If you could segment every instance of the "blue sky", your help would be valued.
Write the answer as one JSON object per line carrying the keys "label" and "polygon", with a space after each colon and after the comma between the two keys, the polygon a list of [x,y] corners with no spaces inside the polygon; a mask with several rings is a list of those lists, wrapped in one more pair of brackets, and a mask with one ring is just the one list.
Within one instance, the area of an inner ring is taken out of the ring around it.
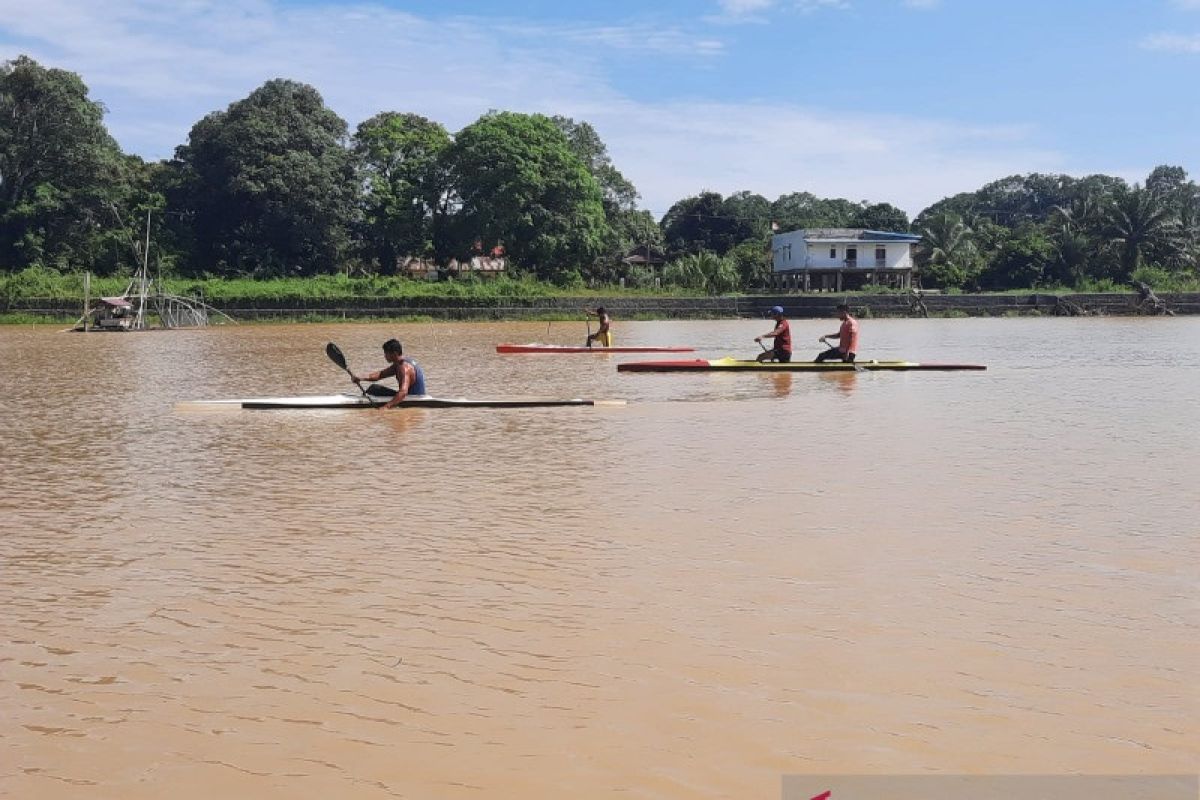
{"label": "blue sky", "polygon": [[282,77],[311,83],[351,126],[382,110],[418,112],[456,131],[490,109],[561,114],[588,121],[602,134],[617,167],[639,187],[643,206],[660,216],[674,201],[703,190],[759,192],[770,199],[791,191],[895,204],[913,214],[941,198],[1010,174],[1031,172],[1106,173],[1140,182],[1159,163],[1200,170],[1200,0],[662,0],[658,2],[538,0],[423,0],[347,3],[307,0],[0,0],[0,60],[26,53],[45,65],[77,71],[108,110],[107,125],[124,149],[150,159],[169,157],[201,116],[243,97],[267,79]]}

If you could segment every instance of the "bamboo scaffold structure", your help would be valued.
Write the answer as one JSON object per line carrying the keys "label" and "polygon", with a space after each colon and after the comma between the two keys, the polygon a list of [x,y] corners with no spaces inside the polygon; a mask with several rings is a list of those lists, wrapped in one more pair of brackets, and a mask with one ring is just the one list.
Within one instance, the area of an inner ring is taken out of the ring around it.
{"label": "bamboo scaffold structure", "polygon": [[137,331],[151,329],[151,318],[157,318],[160,329],[205,327],[214,322],[237,323],[232,317],[196,298],[170,294],[164,290],[160,279],[151,277],[149,269],[151,211],[147,210],[144,243],[133,242],[134,254],[140,256],[137,270],[122,295],[115,297],[102,297],[95,306],[90,305],[90,274],[85,276],[85,311],[72,329],[85,332],[90,330]]}

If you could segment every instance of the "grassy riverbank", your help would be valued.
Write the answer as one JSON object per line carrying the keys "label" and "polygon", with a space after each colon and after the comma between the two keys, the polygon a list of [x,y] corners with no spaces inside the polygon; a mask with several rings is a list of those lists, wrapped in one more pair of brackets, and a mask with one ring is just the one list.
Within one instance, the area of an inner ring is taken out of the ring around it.
{"label": "grassy riverbank", "polygon": [[[1139,313],[1134,292],[1110,281],[1093,282],[1077,291],[1060,287],[990,293],[931,292],[923,296],[923,306],[911,294],[869,285],[858,291],[829,294],[763,293],[709,296],[682,289],[628,289],[618,286],[562,288],[527,278],[433,282],[389,277],[348,277],[339,275],[267,280],[231,279],[168,279],[163,282],[166,292],[198,300],[229,314],[239,322],[422,321],[453,319],[549,321],[582,319],[582,308],[606,304],[620,320],[759,317],[768,308],[781,303],[795,319],[827,316],[836,300],[847,299],[861,317],[898,317],[1017,316],[1061,314],[1073,309],[1089,313],[1121,315]],[[0,279],[0,324],[71,324],[82,314],[84,275],[32,268]],[[1200,313],[1200,297],[1189,283],[1158,292],[1177,314]],[[92,278],[90,298],[123,295],[129,284],[129,277]]]}
{"label": "grassy riverbank", "polygon": [[[430,298],[484,301],[498,298],[531,300],[540,298],[608,296],[616,292],[633,296],[687,296],[695,293],[682,289],[658,289],[559,287],[527,277],[436,281],[416,280],[400,277],[349,277],[342,275],[323,275],[304,278],[282,278],[262,280],[211,278],[199,279],[167,278],[162,281],[165,292],[185,297],[194,297],[212,305],[228,301],[332,301],[368,298],[407,300]],[[52,270],[32,268],[0,278],[0,305],[29,299],[83,302],[84,277],[83,273],[62,273]],[[131,280],[128,276],[100,277],[92,276],[90,290],[92,298],[123,295]]]}

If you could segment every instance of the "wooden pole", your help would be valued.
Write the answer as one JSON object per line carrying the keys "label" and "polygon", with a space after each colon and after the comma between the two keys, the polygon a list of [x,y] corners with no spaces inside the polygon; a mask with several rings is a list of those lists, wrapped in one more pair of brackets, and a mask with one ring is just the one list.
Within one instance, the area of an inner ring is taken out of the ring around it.
{"label": "wooden pole", "polygon": [[84,280],[83,324],[85,333],[89,331],[90,295],[90,271],[85,271]]}

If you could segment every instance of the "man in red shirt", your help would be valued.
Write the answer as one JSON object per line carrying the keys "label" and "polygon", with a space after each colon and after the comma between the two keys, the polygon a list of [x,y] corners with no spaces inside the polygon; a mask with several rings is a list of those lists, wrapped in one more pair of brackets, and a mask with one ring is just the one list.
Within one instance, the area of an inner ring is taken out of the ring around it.
{"label": "man in red shirt", "polygon": [[773,349],[764,351],[757,356],[757,361],[761,362],[772,360],[783,363],[790,362],[792,351],[790,329],[789,323],[784,317],[784,309],[780,306],[774,306],[767,314],[776,320],[776,327],[770,332],[754,339],[761,344],[762,338],[771,338],[775,341]]}
{"label": "man in red shirt", "polygon": [[847,363],[853,363],[856,357],[859,328],[858,321],[851,316],[848,304],[838,304],[837,313],[841,321],[840,329],[837,333],[820,337],[819,341],[828,345],[827,339],[838,339],[838,345],[831,347],[817,356],[816,363],[837,359]]}

